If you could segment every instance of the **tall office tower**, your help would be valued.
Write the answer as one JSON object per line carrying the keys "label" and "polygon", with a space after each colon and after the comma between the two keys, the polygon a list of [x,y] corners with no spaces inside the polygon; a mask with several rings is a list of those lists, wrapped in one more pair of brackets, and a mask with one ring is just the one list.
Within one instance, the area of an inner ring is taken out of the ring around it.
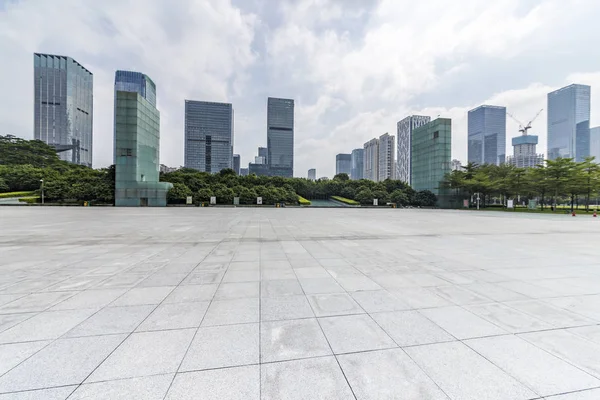
{"label": "tall office tower", "polygon": [[223,169],[233,167],[233,136],[234,114],[232,104],[212,102],[185,100],[185,167],[194,169],[204,172],[217,173]]}
{"label": "tall office tower", "polygon": [[345,154],[341,153],[336,155],[336,175],[342,173],[344,173],[347,174],[349,178],[351,173],[352,161],[351,154]]}
{"label": "tall office tower", "polygon": [[243,176],[248,176],[249,174],[249,168],[240,168],[240,175]]}
{"label": "tall office tower", "polygon": [[522,135],[512,139],[513,151],[513,156],[509,156],[507,159],[507,163],[516,167],[523,168],[531,168],[543,163],[544,158],[543,154],[537,154],[536,148],[538,141],[538,136],[534,135]]}
{"label": "tall office tower", "polygon": [[[121,91],[138,93],[142,97],[148,101],[153,107],[156,107],[156,87],[153,81],[145,74],[138,72],[117,70],[115,73],[114,90],[114,104],[115,108],[114,113],[115,117],[114,121],[113,136],[114,142],[116,142],[116,118],[117,92]],[[113,163],[116,164],[117,153],[113,154]]]}
{"label": "tall office tower", "polygon": [[352,180],[356,180],[363,179],[364,167],[364,149],[360,148],[361,149],[354,149],[351,154],[351,164],[352,162],[351,170],[351,174],[350,176]]}
{"label": "tall office tower", "polygon": [[168,190],[174,186],[169,182],[159,182],[159,175],[160,115],[155,106],[136,91],[117,91],[115,95],[115,135],[114,152],[116,157],[115,170],[115,206],[166,206]]}
{"label": "tall office tower", "polygon": [[462,165],[461,161],[457,159],[453,159],[451,162],[451,170],[454,171],[458,171],[462,170]]}
{"label": "tall office tower", "polygon": [[267,165],[272,176],[293,177],[294,155],[294,100],[290,99],[273,98],[269,97],[267,108],[267,147],[268,151],[267,160]]}
{"label": "tall office tower", "polygon": [[600,164],[600,125],[599,127],[595,127],[590,129],[590,156],[596,157],[595,158],[595,162],[599,164]]}
{"label": "tall office tower", "polygon": [[258,156],[263,158],[265,162],[266,163],[267,163],[268,149],[265,147],[258,147]]}
{"label": "tall office tower", "polygon": [[92,167],[93,149],[93,74],[72,58],[58,55],[34,53],[34,138],[42,141],[53,147],[57,152],[60,159],[76,164]]}
{"label": "tall office tower", "polygon": [[395,141],[395,137],[386,133],[379,138],[378,173],[378,181],[383,181],[387,179],[394,179],[395,173],[395,156],[396,150]]}
{"label": "tall office tower", "polygon": [[363,149],[363,178],[368,180],[377,181],[379,176],[379,140],[376,138],[374,138],[364,144]]}
{"label": "tall office tower", "polygon": [[548,159],[553,160],[559,157],[572,158],[579,162],[590,154],[590,86],[573,84],[548,94],[547,99]]}
{"label": "tall office tower", "polygon": [[432,121],[429,116],[412,115],[403,119],[397,123],[397,164],[396,179],[400,180],[406,183],[410,184],[411,174],[411,146],[412,130]]}
{"label": "tall office tower", "polygon": [[506,152],[506,108],[498,106],[482,105],[468,112],[468,162],[473,162],[479,165],[486,164],[490,164],[499,165],[505,162]]}
{"label": "tall office tower", "polygon": [[310,180],[315,181],[316,179],[316,169],[313,168],[308,170],[308,174],[307,179]]}
{"label": "tall office tower", "polygon": [[240,175],[241,159],[240,155],[238,154],[234,154],[233,157],[233,169],[237,175]]}
{"label": "tall office tower", "polygon": [[447,173],[451,172],[451,120],[446,118],[438,118],[418,128],[414,129],[412,136],[412,176],[411,178],[412,186],[416,191],[427,190],[431,191],[438,196],[443,193],[442,183]]}
{"label": "tall office tower", "polygon": [[266,164],[266,162],[265,157],[259,156],[255,156],[255,160],[254,163],[257,164]]}

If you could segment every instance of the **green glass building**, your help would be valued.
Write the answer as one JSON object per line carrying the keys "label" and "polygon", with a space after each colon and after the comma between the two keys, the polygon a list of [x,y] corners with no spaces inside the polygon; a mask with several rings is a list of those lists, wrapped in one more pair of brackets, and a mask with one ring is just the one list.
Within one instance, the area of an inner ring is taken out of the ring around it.
{"label": "green glass building", "polygon": [[411,162],[411,183],[413,188],[418,191],[423,190],[429,190],[438,196],[447,194],[441,186],[446,174],[451,172],[451,119],[443,118],[439,118],[412,130],[411,144],[412,153]]}
{"label": "green glass building", "polygon": [[115,96],[115,206],[127,207],[144,206],[166,206],[166,197],[168,190],[172,187],[172,183],[159,182],[160,113],[153,104],[137,92],[131,91],[116,91]]}

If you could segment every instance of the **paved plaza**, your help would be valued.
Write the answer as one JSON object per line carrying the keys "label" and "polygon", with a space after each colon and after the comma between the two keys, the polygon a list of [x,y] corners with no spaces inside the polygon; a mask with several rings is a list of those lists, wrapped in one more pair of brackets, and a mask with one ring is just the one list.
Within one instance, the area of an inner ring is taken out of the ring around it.
{"label": "paved plaza", "polygon": [[508,400],[513,399],[600,400],[600,217],[432,210],[197,208],[129,209],[108,208],[0,207],[0,400],[159,399],[241,399],[321,399]]}

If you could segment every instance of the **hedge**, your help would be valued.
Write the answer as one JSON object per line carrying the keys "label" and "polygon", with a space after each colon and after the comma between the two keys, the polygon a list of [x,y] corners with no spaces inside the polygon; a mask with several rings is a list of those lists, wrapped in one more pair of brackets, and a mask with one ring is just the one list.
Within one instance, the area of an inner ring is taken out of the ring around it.
{"label": "hedge", "polygon": [[311,205],[311,201],[310,201],[306,199],[301,196],[298,196],[298,201],[300,205],[304,205],[306,206]]}
{"label": "hedge", "polygon": [[331,198],[337,201],[350,205],[360,205],[360,203],[354,200],[353,200],[338,196],[331,196]]}
{"label": "hedge", "polygon": [[23,202],[29,204],[34,204],[39,202],[40,198],[41,197],[34,196],[30,196],[32,197],[22,197],[18,199],[19,202]]}
{"label": "hedge", "polygon": [[34,191],[21,191],[19,192],[14,192],[0,193],[0,198],[8,198],[17,197],[32,196],[36,194]]}

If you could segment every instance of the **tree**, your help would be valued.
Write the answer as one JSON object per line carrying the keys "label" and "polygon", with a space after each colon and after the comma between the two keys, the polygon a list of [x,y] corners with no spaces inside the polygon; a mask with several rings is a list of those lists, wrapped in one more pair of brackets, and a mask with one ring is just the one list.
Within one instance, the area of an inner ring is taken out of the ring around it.
{"label": "tree", "polygon": [[384,205],[389,202],[389,194],[384,190],[376,190],[374,191],[373,192],[373,197],[374,199],[378,199],[378,204],[380,205]]}
{"label": "tree", "polygon": [[370,189],[366,188],[364,188],[357,193],[355,197],[355,200],[365,205],[372,204],[374,198],[374,194],[373,193]]}
{"label": "tree", "polygon": [[348,181],[350,179],[347,173],[339,173],[334,176],[333,180],[346,181]]}
{"label": "tree", "polygon": [[391,202],[396,203],[396,204],[401,206],[405,206],[409,204],[409,198],[407,194],[403,191],[399,189],[397,189],[391,193],[390,198]]}
{"label": "tree", "polygon": [[417,203],[421,206],[428,207],[434,207],[437,201],[437,196],[432,192],[428,190],[424,190],[422,191],[417,192],[416,199]]}
{"label": "tree", "polygon": [[553,202],[556,206],[558,197],[567,194],[568,190],[567,185],[569,184],[569,180],[573,178],[576,165],[572,158],[562,158],[560,157],[554,160],[545,160],[548,179],[549,189],[554,195]]}
{"label": "tree", "polygon": [[0,193],[4,192],[8,192],[10,189],[8,185],[6,183],[3,178],[0,178]]}
{"label": "tree", "polygon": [[226,188],[221,188],[217,189],[214,193],[214,196],[216,196],[217,203],[220,204],[232,204],[233,202],[234,195],[235,195],[233,190],[229,188],[225,187]]}
{"label": "tree", "polygon": [[211,197],[213,196],[213,191],[209,188],[205,188],[198,190],[196,194],[196,198],[198,202],[209,202]]}
{"label": "tree", "polygon": [[182,183],[174,183],[172,188],[168,191],[167,195],[167,199],[168,203],[181,204],[186,202],[188,196],[192,196],[192,190],[186,185]]}
{"label": "tree", "polygon": [[589,210],[590,198],[593,193],[597,192],[600,188],[600,165],[595,163],[595,157],[586,157],[584,161],[581,164],[580,172],[582,176],[582,186],[583,192],[586,196],[586,212],[590,211]]}
{"label": "tree", "polygon": [[0,164],[9,165],[30,165],[34,167],[43,168],[63,163],[58,157],[56,151],[52,147],[41,141],[37,140],[26,140],[9,135],[5,136],[0,136]]}

